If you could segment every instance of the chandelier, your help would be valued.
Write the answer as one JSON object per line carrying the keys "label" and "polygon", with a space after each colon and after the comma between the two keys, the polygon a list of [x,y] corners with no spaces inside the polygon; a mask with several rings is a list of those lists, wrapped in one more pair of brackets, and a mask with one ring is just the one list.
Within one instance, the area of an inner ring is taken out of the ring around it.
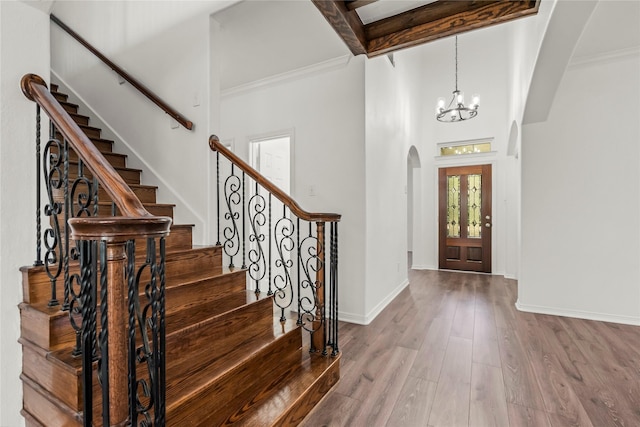
{"label": "chandelier", "polygon": [[473,95],[471,104],[467,106],[464,103],[464,94],[458,88],[458,39],[456,35],[455,42],[455,89],[453,92],[453,96],[448,105],[445,104],[446,100],[442,97],[438,99],[436,110],[436,119],[441,122],[455,122],[462,121],[474,118],[478,114],[479,100],[479,95]]}

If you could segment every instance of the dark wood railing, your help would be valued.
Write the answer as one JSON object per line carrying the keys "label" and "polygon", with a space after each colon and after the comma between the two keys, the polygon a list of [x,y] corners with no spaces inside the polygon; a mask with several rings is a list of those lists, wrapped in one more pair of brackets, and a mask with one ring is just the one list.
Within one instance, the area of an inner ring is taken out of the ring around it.
{"label": "dark wood railing", "polygon": [[[21,87],[26,97],[36,103],[37,140],[36,145],[37,165],[44,164],[44,179],[47,190],[48,202],[44,209],[48,224],[44,239],[46,250],[44,264],[38,259],[36,264],[44,265],[51,282],[51,306],[59,305],[56,285],[64,270],[64,297],[61,309],[68,312],[76,334],[76,346],[74,354],[82,357],[83,420],[85,426],[93,425],[93,399],[94,363],[97,358],[102,398],[102,425],[124,425],[129,422],[136,426],[139,415],[146,417],[153,411],[154,425],[164,426],[164,291],[165,237],[169,234],[172,218],[152,216],[126,183],[48,90],[43,78],[28,73],[22,78]],[[123,216],[105,217],[92,216],[98,213],[98,186],[104,189]],[[40,156],[40,110],[47,114],[52,125],[50,138]],[[140,415],[139,389],[143,380],[152,394],[153,408]],[[147,251],[142,266],[136,266],[135,240],[146,239]],[[79,158],[78,177],[69,179],[69,152],[72,148]],[[147,367],[146,379],[137,379],[136,367],[140,363]],[[139,289],[146,285],[149,290],[148,300],[141,301]],[[38,255],[40,251],[40,213],[38,209],[37,217]],[[72,259],[79,260],[78,273],[73,273],[70,268]],[[91,171],[92,180],[82,173],[85,167]],[[37,182],[41,180],[38,169]],[[83,320],[78,326],[78,316]]]}
{"label": "dark wood railing", "polygon": [[[297,323],[311,333],[311,350],[327,354],[329,348],[333,356],[338,355],[338,223],[342,216],[334,213],[312,213],[304,210],[288,195],[219,142],[218,136],[212,135],[209,140],[210,147],[216,154],[217,204],[217,244],[222,246],[229,268],[234,269],[234,259],[241,259],[241,268],[246,268],[257,292],[261,292],[261,286],[268,286],[267,293],[274,296],[274,302],[281,310],[281,322],[286,319],[285,309],[291,309],[297,311]],[[220,162],[220,154],[230,161],[230,168],[224,171],[222,187],[220,174],[224,167]],[[221,199],[224,203],[225,212],[220,211]],[[275,206],[274,198],[281,202],[282,206]],[[328,233],[330,245],[325,245]]]}
{"label": "dark wood railing", "polygon": [[144,85],[116,64],[110,60],[82,37],[69,27],[52,13],[49,18],[62,29],[79,42],[83,46],[91,52],[104,63],[134,87],[166,113],[188,130],[192,130],[194,126],[192,122],[188,120],[156,95]]}

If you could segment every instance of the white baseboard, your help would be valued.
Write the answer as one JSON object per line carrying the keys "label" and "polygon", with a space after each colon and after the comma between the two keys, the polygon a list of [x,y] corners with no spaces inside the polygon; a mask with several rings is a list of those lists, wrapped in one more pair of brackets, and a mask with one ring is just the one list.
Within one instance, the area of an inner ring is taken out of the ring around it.
{"label": "white baseboard", "polygon": [[418,270],[438,270],[438,268],[432,265],[413,264],[412,263],[411,269]]}
{"label": "white baseboard", "polygon": [[514,304],[519,311],[541,314],[576,318],[614,323],[625,324],[629,325],[640,326],[640,317],[628,316],[623,316],[610,314],[584,311],[542,306],[523,304],[521,304],[519,300]]}
{"label": "white baseboard", "polygon": [[339,320],[362,325],[369,325],[387,306],[392,301],[409,285],[409,280],[405,279],[390,293],[367,314],[364,316],[346,312],[339,311]]}

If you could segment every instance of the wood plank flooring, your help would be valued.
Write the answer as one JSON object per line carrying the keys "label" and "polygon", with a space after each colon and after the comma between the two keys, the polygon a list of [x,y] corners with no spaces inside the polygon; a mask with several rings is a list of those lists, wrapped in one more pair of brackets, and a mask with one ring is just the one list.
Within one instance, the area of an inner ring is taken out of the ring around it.
{"label": "wood plank flooring", "polygon": [[336,386],[302,423],[302,427],[337,426],[363,427],[516,426],[595,426],[640,426],[640,327],[519,312],[515,307],[517,285],[515,281],[488,275],[433,271],[409,271],[410,285],[368,326],[341,323],[340,338],[342,356],[341,379]]}

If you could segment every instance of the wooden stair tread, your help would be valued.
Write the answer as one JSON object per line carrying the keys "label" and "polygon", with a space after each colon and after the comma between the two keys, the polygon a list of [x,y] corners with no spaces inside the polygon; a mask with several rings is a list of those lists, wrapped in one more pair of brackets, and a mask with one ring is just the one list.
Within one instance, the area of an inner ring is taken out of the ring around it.
{"label": "wooden stair tread", "polygon": [[[197,371],[177,382],[175,378],[167,378],[167,412],[173,410],[187,400],[198,394],[200,390],[217,381],[220,377],[250,361],[255,355],[273,345],[279,345],[279,341],[291,334],[299,333],[299,329],[294,320],[287,320],[282,324],[274,319],[274,329],[272,337],[267,335],[252,339],[246,346],[237,346],[220,359]],[[246,350],[250,346],[251,351]],[[259,366],[259,361],[255,363]]]}
{"label": "wooden stair tread", "polygon": [[[143,171],[140,169],[125,167],[114,167],[115,170],[120,171],[134,172],[138,172],[142,173]],[[79,162],[78,161],[70,160],[69,165],[74,167],[77,168]],[[89,173],[91,172],[87,170],[85,173]]]}
{"label": "wooden stair tread", "polygon": [[172,306],[170,299],[166,301],[167,310],[166,317],[166,331],[168,340],[172,333],[181,331],[187,324],[196,327],[205,321],[210,320],[222,315],[228,314],[247,305],[257,302],[266,298],[272,298],[264,294],[257,294],[252,291],[247,290],[245,291],[235,292],[217,300],[208,301],[203,304],[180,306]]}
{"label": "wooden stair tread", "polygon": [[[334,357],[317,354],[310,354],[307,349],[300,349],[299,363],[292,365],[292,369],[288,371],[284,377],[280,378],[277,389],[265,390],[261,391],[258,401],[250,403],[254,404],[244,413],[233,414],[239,418],[234,424],[240,426],[265,427],[282,424],[294,402],[303,405],[310,402],[303,402],[307,397],[307,392],[325,375],[331,375],[330,370],[335,369],[339,372],[340,354]],[[283,425],[297,425],[304,417],[297,419],[294,415],[293,419]],[[327,378],[327,383],[324,388],[333,386],[338,379]],[[318,390],[320,396],[326,394],[326,390]],[[313,401],[312,408],[318,401]]]}

